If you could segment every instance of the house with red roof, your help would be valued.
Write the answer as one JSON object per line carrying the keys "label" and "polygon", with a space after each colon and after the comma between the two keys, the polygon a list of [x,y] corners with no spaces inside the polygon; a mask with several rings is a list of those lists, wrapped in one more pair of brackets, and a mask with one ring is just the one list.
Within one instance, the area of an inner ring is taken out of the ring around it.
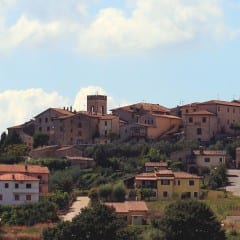
{"label": "house with red roof", "polygon": [[115,212],[119,215],[125,218],[128,223],[129,224],[140,225],[146,223],[146,221],[149,210],[145,202],[143,201],[127,201],[123,202],[108,202],[104,204],[108,206],[114,208]]}
{"label": "house with red roof", "polygon": [[6,164],[0,164],[0,177],[3,175],[8,174],[9,175],[21,174],[24,176],[31,177],[35,179],[38,179],[39,193],[41,195],[48,193],[48,187],[49,175],[49,171],[47,167],[43,167],[38,165],[22,165],[14,164],[10,165]]}
{"label": "house with red roof", "polygon": [[148,188],[152,189],[153,194],[152,198],[166,200],[174,198],[172,197],[177,197],[182,199],[185,198],[198,198],[200,193],[200,189],[201,177],[196,175],[185,172],[175,172],[171,170],[168,169],[164,170],[159,170],[152,172],[147,172],[139,174],[135,176],[135,187],[139,190]]}
{"label": "house with red roof", "polygon": [[39,184],[40,180],[36,177],[31,176],[21,173],[5,173],[0,175],[0,204],[5,205],[17,205],[25,203],[33,202],[37,202],[39,199]]}
{"label": "house with red roof", "polygon": [[217,167],[222,164],[226,164],[226,160],[227,152],[224,150],[214,150],[202,149],[201,147],[201,149],[193,151],[194,159],[194,163],[195,163],[197,167],[206,167],[210,169]]}

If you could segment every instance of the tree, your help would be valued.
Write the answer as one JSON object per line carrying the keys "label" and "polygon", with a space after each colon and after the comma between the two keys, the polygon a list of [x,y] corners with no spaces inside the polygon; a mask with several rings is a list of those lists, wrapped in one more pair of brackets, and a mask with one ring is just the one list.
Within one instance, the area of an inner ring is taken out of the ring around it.
{"label": "tree", "polygon": [[225,165],[223,164],[221,165],[220,165],[215,169],[211,172],[208,183],[208,186],[212,189],[216,189],[221,187],[225,187],[227,184],[227,170]]}
{"label": "tree", "polygon": [[102,199],[104,201],[111,201],[112,193],[113,188],[112,187],[110,184],[104,184],[106,185],[101,185],[99,188],[99,195],[100,199]]}
{"label": "tree", "polygon": [[114,201],[119,202],[124,202],[125,200],[126,193],[126,189],[123,184],[119,183],[120,184],[117,184],[113,186],[112,195]]}
{"label": "tree", "polygon": [[186,200],[184,201],[178,201],[173,203],[166,207],[164,217],[156,224],[155,222],[155,228],[156,226],[166,234],[166,240],[201,240],[205,239],[218,240],[226,240],[225,232],[221,229],[221,225],[214,214],[211,210],[205,203],[194,200]]}
{"label": "tree", "polygon": [[126,227],[126,223],[123,219],[118,217],[114,211],[114,209],[101,204],[97,204],[92,207],[83,209],[81,213],[73,219],[71,223],[68,222],[60,223],[54,228],[49,228],[43,231],[43,240],[60,240],[64,239],[73,240],[109,240],[116,239],[114,240],[134,239],[133,237],[134,233],[127,231]]}
{"label": "tree", "polygon": [[38,133],[34,135],[34,139],[32,140],[34,140],[33,147],[36,148],[40,146],[48,145],[49,137],[50,136],[46,133],[41,133],[43,132],[39,133]]}

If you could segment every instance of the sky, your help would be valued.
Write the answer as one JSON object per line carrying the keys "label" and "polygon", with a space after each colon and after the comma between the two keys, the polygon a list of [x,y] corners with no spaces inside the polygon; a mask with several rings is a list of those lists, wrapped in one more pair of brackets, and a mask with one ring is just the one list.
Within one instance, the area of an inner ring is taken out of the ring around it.
{"label": "sky", "polygon": [[108,109],[139,102],[157,103],[169,107],[188,103],[213,99],[226,100],[240,99],[239,76],[240,66],[240,0],[111,0],[50,0],[46,1],[38,0],[0,0],[0,132],[5,131],[7,127],[17,125],[29,120],[42,111],[50,107],[72,106],[77,110],[86,110],[86,95],[91,94],[106,94],[108,98]]}

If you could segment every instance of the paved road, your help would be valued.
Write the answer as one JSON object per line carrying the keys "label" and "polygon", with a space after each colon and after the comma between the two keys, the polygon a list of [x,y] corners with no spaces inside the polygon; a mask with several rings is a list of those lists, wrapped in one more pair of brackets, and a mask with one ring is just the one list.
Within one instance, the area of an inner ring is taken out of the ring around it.
{"label": "paved road", "polygon": [[240,196],[240,170],[238,169],[229,169],[228,172],[228,180],[230,183],[230,185],[226,187],[226,190],[233,193],[233,195]]}
{"label": "paved road", "polygon": [[61,219],[65,221],[70,221],[77,215],[81,212],[81,209],[87,207],[89,204],[90,199],[87,197],[77,197],[76,201],[74,202],[73,203],[71,207],[69,209],[68,213],[62,216],[60,216]]}

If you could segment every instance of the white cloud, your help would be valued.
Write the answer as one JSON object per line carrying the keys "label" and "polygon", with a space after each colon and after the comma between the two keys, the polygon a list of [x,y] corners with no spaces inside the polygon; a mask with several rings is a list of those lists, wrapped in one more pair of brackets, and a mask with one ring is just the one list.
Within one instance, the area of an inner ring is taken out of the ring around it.
{"label": "white cloud", "polygon": [[[67,4],[63,1],[57,5],[57,1],[52,1],[46,4],[39,0],[33,6],[29,0],[24,0],[21,7],[21,3],[14,0],[0,0],[0,6],[4,10],[0,10],[0,52],[8,52],[13,49],[23,46],[35,46],[41,44],[57,46],[61,42],[65,48],[77,48],[80,53],[85,53],[94,55],[117,54],[122,53],[141,52],[153,49],[170,47],[177,44],[192,42],[203,43],[220,39],[226,39],[235,37],[239,35],[239,31],[232,30],[227,24],[224,6],[227,2],[226,0],[170,0],[125,0],[125,8],[115,7],[113,3],[109,3],[109,7],[101,7],[100,1],[74,0]],[[20,9],[20,15],[16,16],[7,23],[8,15],[6,12],[10,9],[14,10],[16,8]],[[55,8],[54,14],[51,14]]]}
{"label": "white cloud", "polygon": [[20,46],[29,44],[31,45],[35,44],[39,44],[43,42],[46,42],[52,39],[58,39],[63,33],[62,31],[65,29],[66,25],[56,21],[56,22],[43,23],[37,20],[29,20],[26,16],[22,15],[15,24],[9,27],[8,29],[2,30],[2,34],[0,36],[0,52],[5,52],[11,50]]}
{"label": "white cloud", "polygon": [[126,15],[123,10],[114,8],[107,8],[100,11],[93,21],[81,33],[79,39],[79,49],[81,52],[100,53],[98,54],[112,53],[124,51],[139,51],[170,46],[173,44],[189,41],[197,40],[198,37],[215,38],[222,37],[227,33],[227,29],[223,23],[223,10],[218,1],[200,0],[202,1],[186,1],[174,0],[170,1],[164,0],[137,0],[133,9],[130,15]]}
{"label": "white cloud", "polygon": [[61,96],[56,92],[47,93],[41,89],[28,89],[26,90],[9,90],[0,93],[0,113],[4,113],[0,120],[0,130],[5,131],[7,127],[16,125],[21,124],[31,119],[36,115],[42,111],[50,107],[60,107],[64,106],[68,104],[68,100]]}

